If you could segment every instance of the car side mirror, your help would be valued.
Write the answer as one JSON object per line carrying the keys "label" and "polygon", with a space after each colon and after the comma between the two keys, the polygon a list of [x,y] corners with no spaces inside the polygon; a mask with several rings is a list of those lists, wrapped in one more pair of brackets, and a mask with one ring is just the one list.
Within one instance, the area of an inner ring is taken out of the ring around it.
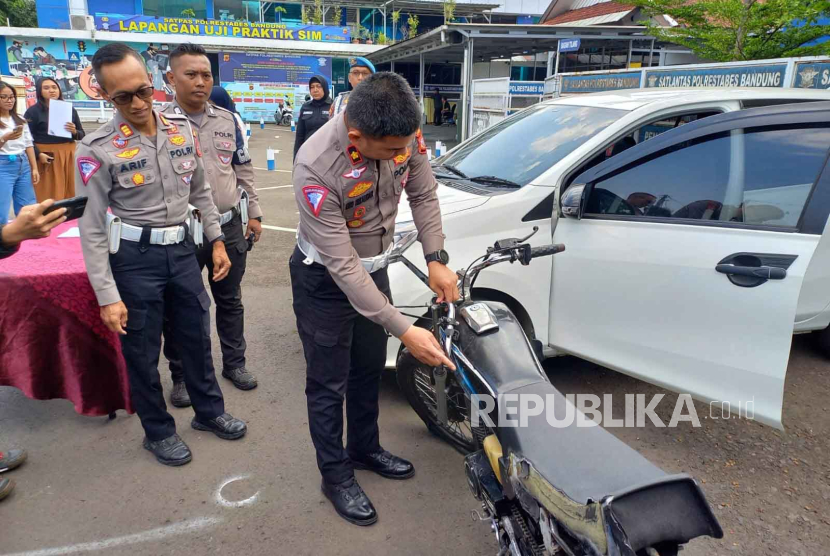
{"label": "car side mirror", "polygon": [[560,202],[560,214],[567,218],[581,219],[587,199],[587,188],[586,184],[574,184],[567,189],[561,197]]}

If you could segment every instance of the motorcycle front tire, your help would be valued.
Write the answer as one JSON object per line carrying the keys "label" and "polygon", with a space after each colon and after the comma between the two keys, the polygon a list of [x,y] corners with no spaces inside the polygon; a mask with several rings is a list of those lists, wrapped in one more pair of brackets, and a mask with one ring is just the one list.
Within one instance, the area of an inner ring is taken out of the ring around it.
{"label": "motorcycle front tire", "polygon": [[[399,387],[410,405],[431,432],[463,454],[467,454],[481,448],[473,433],[471,438],[464,438],[448,429],[439,422],[422,397],[418,392],[418,386],[416,382],[416,375],[419,368],[429,376],[431,376],[431,369],[411,355],[407,349],[403,349],[399,356],[397,364],[397,379]],[[450,375],[447,380],[452,380]]]}

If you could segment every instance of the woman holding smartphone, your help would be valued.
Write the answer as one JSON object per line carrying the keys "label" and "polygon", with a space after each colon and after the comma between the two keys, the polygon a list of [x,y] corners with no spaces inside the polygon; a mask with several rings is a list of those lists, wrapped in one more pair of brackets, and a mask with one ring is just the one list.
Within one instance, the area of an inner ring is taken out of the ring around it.
{"label": "woman holding smartphone", "polygon": [[36,203],[33,185],[38,183],[39,177],[33,145],[33,139],[24,119],[18,115],[16,91],[12,86],[0,81],[0,225],[7,223],[10,205],[14,205],[15,215],[19,214],[21,207]]}
{"label": "woman holding smartphone", "polygon": [[37,103],[29,108],[24,116],[28,123],[35,145],[39,151],[38,160],[41,181],[35,189],[38,202],[51,198],[57,201],[75,196],[75,141],[83,139],[85,133],[82,127],[78,113],[72,108],[72,121],[65,124],[65,129],[73,135],[69,138],[48,135],[49,106],[50,100],[63,100],[59,84],[53,78],[42,78],[36,84]]}

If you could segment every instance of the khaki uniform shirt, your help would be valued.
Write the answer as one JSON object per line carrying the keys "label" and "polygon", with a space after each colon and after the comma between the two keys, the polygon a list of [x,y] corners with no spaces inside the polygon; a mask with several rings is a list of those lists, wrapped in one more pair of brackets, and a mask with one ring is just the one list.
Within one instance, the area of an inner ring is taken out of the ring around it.
{"label": "khaki uniform shirt", "polygon": [[218,213],[205,177],[198,146],[186,118],[178,115],[164,116],[154,112],[157,128],[156,137],[143,136],[116,112],[113,119],[97,130],[87,135],[76,149],[76,183],[81,184],[79,194],[89,197],[79,226],[83,253],[89,279],[101,306],[121,301],[109,264],[107,213],[108,208],[126,224],[159,228],[183,224],[189,217],[188,204],[192,204],[201,211],[205,237],[212,242],[222,237]]}
{"label": "khaki uniform shirt", "polygon": [[339,94],[335,98],[330,108],[329,112],[330,118],[338,114],[344,110],[348,102],[348,98],[351,91],[347,91]]}
{"label": "khaki uniform shirt", "polygon": [[315,133],[300,149],[295,162],[293,178],[295,196],[300,212],[299,235],[314,246],[335,282],[347,296],[356,311],[384,327],[398,338],[411,326],[409,322],[378,289],[359,258],[377,256],[392,243],[399,200],[405,189],[425,255],[444,248],[440,209],[436,193],[437,185],[426,155],[426,147],[419,132],[408,153],[393,160],[367,160],[349,141],[343,112]]}
{"label": "khaki uniform shirt", "polygon": [[258,218],[262,216],[254,183],[254,171],[250,157],[244,143],[244,137],[236,122],[233,112],[207,104],[202,117],[187,114],[181,106],[174,100],[161,111],[164,115],[177,114],[186,116],[198,137],[203,156],[202,161],[205,167],[206,179],[211,185],[214,201],[220,213],[224,213],[238,205],[241,197],[240,185],[246,192],[249,200],[249,218]]}

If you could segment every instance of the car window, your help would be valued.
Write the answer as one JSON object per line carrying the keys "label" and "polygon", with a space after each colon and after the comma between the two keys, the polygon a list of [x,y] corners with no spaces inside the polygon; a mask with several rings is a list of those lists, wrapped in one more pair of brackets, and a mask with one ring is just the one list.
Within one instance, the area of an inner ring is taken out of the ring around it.
{"label": "car window", "polygon": [[441,174],[441,166],[451,167],[468,177],[491,176],[524,186],[546,171],[597,133],[625,115],[626,111],[613,109],[551,104],[542,104],[524,110],[512,117],[484,131],[446,156],[436,160],[436,173]]}
{"label": "car window", "polygon": [[757,128],[722,133],[683,143],[651,156],[631,167],[595,183],[586,208],[586,214],[625,216],[639,218],[669,218],[740,223],[762,226],[796,227],[814,183],[823,168],[830,144],[830,128],[816,125]]}
{"label": "car window", "polygon": [[611,144],[599,152],[575,172],[571,173],[571,178],[565,183],[569,186],[573,179],[586,171],[642,142],[675,128],[700,119],[722,113],[715,110],[708,110],[699,113],[679,114],[668,116],[635,129],[620,139]]}
{"label": "car window", "polygon": [[707,117],[721,113],[722,112],[709,110],[705,112],[679,115],[664,118],[641,127],[632,136],[636,138],[636,142],[639,143],[657,136],[667,131],[698,120]]}

